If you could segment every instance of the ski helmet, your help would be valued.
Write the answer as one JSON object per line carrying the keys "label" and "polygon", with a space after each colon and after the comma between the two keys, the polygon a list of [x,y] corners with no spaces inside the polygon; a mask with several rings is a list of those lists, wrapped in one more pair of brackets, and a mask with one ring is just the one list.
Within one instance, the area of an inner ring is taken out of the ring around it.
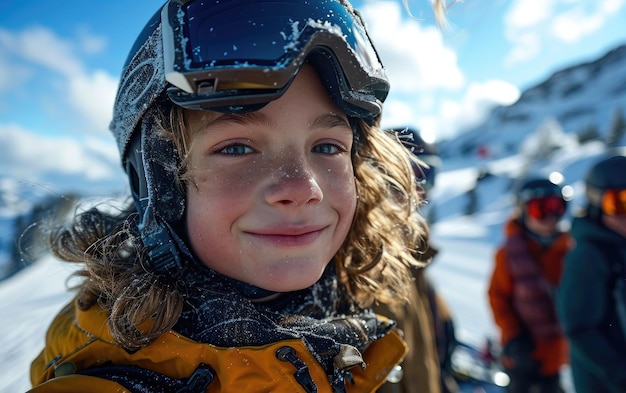
{"label": "ski helmet", "polygon": [[544,218],[546,215],[561,216],[566,212],[567,203],[571,198],[569,191],[572,187],[562,185],[562,175],[557,172],[552,172],[548,178],[538,177],[531,177],[526,179],[521,183],[516,192],[517,202],[521,209],[524,216],[529,214],[536,218]]}
{"label": "ski helmet", "polygon": [[117,141],[124,168],[129,178],[131,191],[139,216],[138,230],[148,251],[147,267],[155,273],[178,277],[191,255],[184,242],[177,234],[185,209],[185,192],[176,187],[181,159],[172,141],[161,135],[155,117],[160,113],[168,113],[171,106],[228,113],[243,113],[259,109],[285,92],[305,61],[313,66],[332,99],[349,117],[362,119],[370,123],[379,122],[382,105],[390,89],[385,70],[369,37],[363,21],[347,0],[271,1],[170,0],[149,20],[134,44],[124,66],[114,106],[110,128]]}
{"label": "ski helmet", "polygon": [[532,199],[541,197],[552,196],[558,196],[563,198],[562,186],[548,179],[542,178],[532,178],[524,181],[519,188],[517,192],[517,198],[520,203],[524,203]]}
{"label": "ski helmet", "polygon": [[423,187],[427,191],[433,188],[435,184],[436,174],[442,163],[436,145],[425,141],[418,130],[409,127],[392,130],[403,145],[417,157],[421,161],[426,165],[414,166],[414,170],[417,180]]}
{"label": "ski helmet", "polygon": [[622,190],[626,189],[626,156],[620,155],[616,155],[602,160],[593,165],[586,174],[585,181],[585,189],[588,205],[588,213],[591,218],[600,218],[602,214],[601,208],[603,195],[606,191],[611,189]]}

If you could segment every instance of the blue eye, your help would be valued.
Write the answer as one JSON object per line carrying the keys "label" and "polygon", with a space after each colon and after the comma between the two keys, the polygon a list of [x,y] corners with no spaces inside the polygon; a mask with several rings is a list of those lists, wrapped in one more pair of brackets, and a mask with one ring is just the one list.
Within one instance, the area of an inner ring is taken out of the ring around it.
{"label": "blue eye", "polygon": [[314,146],[313,150],[312,151],[316,153],[329,154],[336,154],[344,152],[346,152],[346,149],[341,146],[341,145],[333,143],[324,143]]}
{"label": "blue eye", "polygon": [[245,145],[239,144],[234,144],[225,147],[219,151],[219,153],[227,155],[240,155],[249,154],[253,152],[253,150],[249,147]]}

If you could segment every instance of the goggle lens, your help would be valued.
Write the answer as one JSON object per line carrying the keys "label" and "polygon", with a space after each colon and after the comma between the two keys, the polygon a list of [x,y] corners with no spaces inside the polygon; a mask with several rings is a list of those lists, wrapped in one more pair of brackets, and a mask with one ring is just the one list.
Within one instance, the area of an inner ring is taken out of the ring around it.
{"label": "goggle lens", "polygon": [[[313,6],[301,1],[285,0],[279,2],[267,1],[256,1],[232,3],[221,0],[198,0],[185,3],[183,28],[188,39],[185,46],[191,69],[237,64],[243,68],[250,66],[266,66],[285,67],[289,64],[279,64],[286,54],[293,51],[297,53],[306,43],[307,36],[301,37],[307,26],[320,30],[339,32],[349,47],[357,53],[362,54],[361,50],[372,50],[364,31],[354,24],[354,16],[349,14],[343,5],[335,0]],[[379,61],[374,53],[373,59],[368,58],[366,62]]]}
{"label": "goggle lens", "polygon": [[[332,73],[334,79],[340,79],[337,89],[341,89],[341,101],[361,117],[377,116],[380,111],[379,105],[386,97],[389,88],[384,69],[358,15],[350,13],[340,1],[306,2],[298,0],[264,1],[238,1],[208,0],[172,1],[164,8],[162,15],[165,77],[169,83],[180,90],[170,90],[170,99],[179,105],[194,109],[214,109],[222,107],[235,111],[238,107],[270,102],[282,94],[305,60],[310,60],[310,54],[319,51],[323,60],[334,64],[324,68],[323,73]],[[321,75],[323,81],[327,76]]]}
{"label": "goggle lens", "polygon": [[560,218],[565,212],[565,201],[561,197],[555,196],[546,196],[548,197],[534,198],[526,202],[526,211],[529,216],[539,220],[544,219],[547,217],[555,217]]}
{"label": "goggle lens", "polygon": [[605,214],[610,215],[626,215],[626,189],[619,190],[615,189],[610,189],[603,192],[602,203],[602,210]]}

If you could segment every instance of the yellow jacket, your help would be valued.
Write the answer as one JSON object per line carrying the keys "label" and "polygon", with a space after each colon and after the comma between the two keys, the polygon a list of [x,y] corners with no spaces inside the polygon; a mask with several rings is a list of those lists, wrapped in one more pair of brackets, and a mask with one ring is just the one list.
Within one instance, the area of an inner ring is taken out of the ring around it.
{"label": "yellow jacket", "polygon": [[[210,365],[215,372],[214,380],[210,383],[207,392],[303,392],[307,391],[295,380],[296,367],[291,363],[277,358],[277,351],[289,347],[295,351],[295,355],[306,365],[319,393],[332,392],[332,387],[323,368],[301,340],[293,339],[256,347],[218,347],[193,341],[173,331],[165,333],[144,348],[130,354],[114,342],[107,327],[107,312],[95,306],[86,311],[81,311],[72,304],[68,304],[55,319],[47,332],[45,349],[33,362],[31,368],[32,393],[71,392],[130,392],[124,386],[110,380],[78,374],[79,371],[106,364],[138,366],[177,379],[188,379],[201,364]],[[383,384],[393,367],[401,362],[407,350],[406,345],[394,330],[369,346],[362,355],[366,368],[355,367],[350,370],[354,380],[346,382],[348,392],[374,392]]]}

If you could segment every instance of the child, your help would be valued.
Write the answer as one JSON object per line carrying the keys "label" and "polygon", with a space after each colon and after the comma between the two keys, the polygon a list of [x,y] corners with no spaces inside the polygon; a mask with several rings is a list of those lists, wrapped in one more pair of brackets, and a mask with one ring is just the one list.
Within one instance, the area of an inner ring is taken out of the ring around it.
{"label": "child", "polygon": [[566,256],[563,274],[557,297],[557,309],[570,344],[570,361],[575,391],[581,393],[626,392],[626,319],[624,283],[626,285],[626,176],[626,157],[621,154],[602,158],[591,167],[585,176],[585,191],[587,203],[573,219],[571,231],[575,246]]}
{"label": "child", "polygon": [[32,365],[33,392],[122,391],[134,392],[376,391],[407,351],[392,322],[376,315],[368,308],[376,301],[401,306],[411,286],[409,268],[416,263],[411,255],[425,245],[427,232],[414,207],[420,202],[405,149],[379,128],[382,105],[389,87],[386,75],[358,14],[346,1],[212,1],[168,2],[148,23],[136,42],[123,71],[111,124],[130,183],[134,206],[116,215],[93,209],[78,215],[71,226],[57,230],[50,238],[54,253],[65,260],[85,263],[84,280],[74,302],[63,309],[49,328],[46,347]]}
{"label": "child", "polygon": [[488,291],[489,299],[495,322],[500,329],[502,346],[501,361],[511,379],[506,391],[512,393],[536,391],[544,393],[560,393],[560,369],[567,361],[567,345],[562,327],[556,315],[554,293],[559,283],[564,258],[570,244],[569,234],[559,229],[558,223],[566,211],[567,201],[562,186],[546,178],[530,178],[516,191],[519,209],[506,226],[506,240],[496,253],[495,264]]}

